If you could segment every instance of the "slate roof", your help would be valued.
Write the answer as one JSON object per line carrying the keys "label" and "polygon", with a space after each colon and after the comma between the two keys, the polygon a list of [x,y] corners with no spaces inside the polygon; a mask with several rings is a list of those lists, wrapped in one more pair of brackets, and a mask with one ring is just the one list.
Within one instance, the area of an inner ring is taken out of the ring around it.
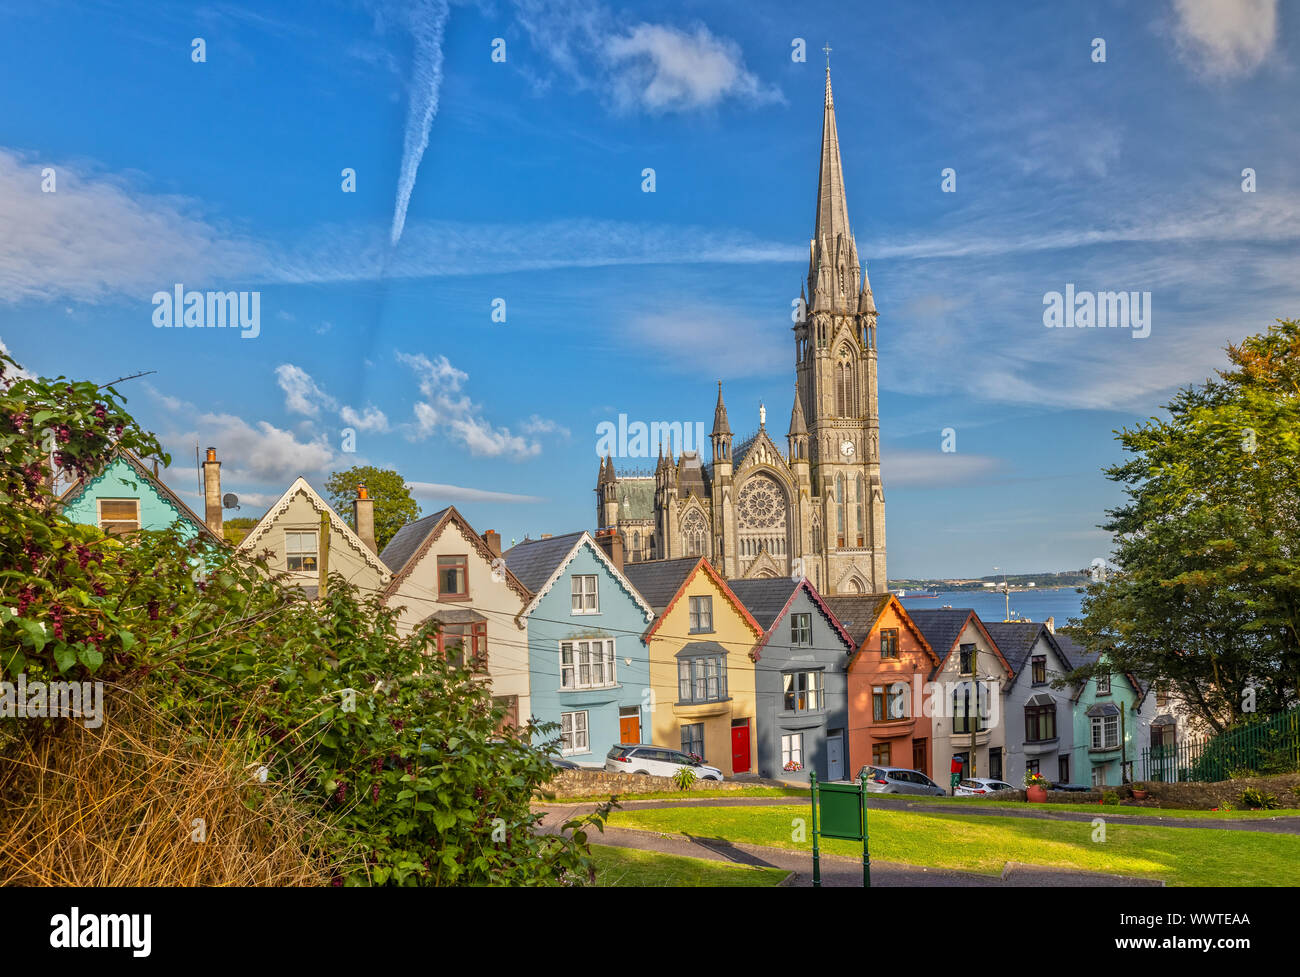
{"label": "slate roof", "polygon": [[620,476],[615,479],[620,521],[653,521],[654,515],[653,509],[655,486],[655,478],[648,476]]}
{"label": "slate roof", "polygon": [[760,579],[743,579],[729,581],[729,586],[751,614],[765,631],[770,631],[800,582],[788,577]]}
{"label": "slate roof", "polygon": [[379,555],[380,560],[393,571],[401,571],[423,541],[435,528],[451,507],[447,507],[432,514],[410,523],[398,530]]}
{"label": "slate roof", "polygon": [[[1058,645],[1067,658],[1071,667],[1070,671],[1086,665],[1093,665],[1101,658],[1101,654],[1089,651],[1068,636],[1058,632],[1054,636]],[[1145,697],[1149,688],[1141,682],[1132,673],[1125,673],[1125,677],[1136,690],[1139,702]],[[1076,693],[1076,700],[1082,693],[1084,686],[1080,685]]]}
{"label": "slate roof", "polygon": [[[1046,626],[1040,622],[1013,622],[985,622],[985,628],[1013,669],[1013,676],[1006,688],[1013,686],[1028,663],[1031,651]],[[1069,660],[1066,655],[1067,665]]]}
{"label": "slate roof", "polygon": [[874,595],[845,595],[829,596],[823,599],[853,641],[855,648],[860,647],[889,600],[889,594],[878,594]]}
{"label": "slate roof", "polygon": [[909,615],[922,633],[942,663],[946,660],[973,610],[969,608],[909,609]]}
{"label": "slate roof", "polygon": [[503,553],[507,568],[531,591],[536,593],[547,581],[573,548],[583,531],[579,530],[568,534],[535,540],[526,539]]}
{"label": "slate roof", "polygon": [[704,641],[696,641],[687,643],[676,653],[675,657],[691,657],[699,655],[718,655],[726,657],[728,653],[726,648],[716,641],[708,640]]}
{"label": "slate roof", "polygon": [[706,482],[699,452],[695,451],[688,452],[684,451],[679,461],[677,472],[679,497],[683,499],[693,495],[702,500],[709,499],[709,488]]}
{"label": "slate roof", "polygon": [[660,560],[626,564],[623,570],[624,575],[657,614],[662,613],[690,573],[700,561],[702,557],[687,557],[669,560]]}

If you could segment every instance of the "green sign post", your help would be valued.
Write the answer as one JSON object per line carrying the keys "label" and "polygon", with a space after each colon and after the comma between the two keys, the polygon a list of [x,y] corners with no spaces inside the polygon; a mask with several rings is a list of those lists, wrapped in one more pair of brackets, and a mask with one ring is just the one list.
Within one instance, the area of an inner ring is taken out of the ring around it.
{"label": "green sign post", "polygon": [[849,784],[830,783],[819,784],[814,771],[810,771],[810,782],[812,807],[813,887],[821,887],[820,863],[820,837],[861,841],[863,846],[863,871],[864,887],[870,887],[870,870],[866,805],[866,773],[864,768],[857,783]]}

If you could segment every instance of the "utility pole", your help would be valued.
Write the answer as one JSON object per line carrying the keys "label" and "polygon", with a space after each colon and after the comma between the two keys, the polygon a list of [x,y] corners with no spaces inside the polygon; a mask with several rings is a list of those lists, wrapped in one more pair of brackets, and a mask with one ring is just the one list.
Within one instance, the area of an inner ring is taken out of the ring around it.
{"label": "utility pole", "polygon": [[323,602],[327,596],[330,528],[328,512],[322,512],[320,516],[320,523],[318,551],[318,599]]}
{"label": "utility pole", "polygon": [[[976,739],[980,713],[978,697],[979,688],[978,677],[978,643],[972,645],[970,666],[974,690],[974,701],[975,719],[971,727],[970,764],[971,778],[975,778],[977,774],[977,751]],[[968,707],[968,723],[971,720]]]}

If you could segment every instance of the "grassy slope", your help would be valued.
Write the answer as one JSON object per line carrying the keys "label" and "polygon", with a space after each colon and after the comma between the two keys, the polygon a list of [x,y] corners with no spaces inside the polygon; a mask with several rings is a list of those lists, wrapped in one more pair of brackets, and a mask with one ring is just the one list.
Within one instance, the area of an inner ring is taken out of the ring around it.
{"label": "grassy slope", "polygon": [[767,887],[779,885],[787,873],[778,869],[760,868],[632,849],[593,845],[591,850],[597,864],[597,885],[604,887],[624,887],[641,886],[664,887],[682,886],[689,887]]}
{"label": "grassy slope", "polygon": [[[869,815],[872,858],[997,875],[1007,861],[1163,879],[1171,885],[1300,885],[1300,836],[1190,828],[1140,826],[1108,821],[1105,842],[1094,842],[1091,822],[1065,822],[874,810]],[[652,809],[614,813],[610,823],[614,826],[676,832],[811,852],[811,840],[793,841],[793,824],[798,818],[806,823],[809,813],[804,806]],[[860,856],[853,842],[823,841],[824,853]]]}

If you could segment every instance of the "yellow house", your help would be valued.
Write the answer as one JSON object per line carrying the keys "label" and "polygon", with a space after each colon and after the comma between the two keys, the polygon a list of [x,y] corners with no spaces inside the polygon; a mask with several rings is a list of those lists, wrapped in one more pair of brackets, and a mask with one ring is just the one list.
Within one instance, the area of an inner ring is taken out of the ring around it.
{"label": "yellow house", "polygon": [[763,631],[706,558],[690,557],[682,559],[626,564],[623,572],[655,611],[657,616],[643,636],[649,659],[652,743],[694,753],[727,776],[754,772],[757,749],[755,667],[751,654]]}

